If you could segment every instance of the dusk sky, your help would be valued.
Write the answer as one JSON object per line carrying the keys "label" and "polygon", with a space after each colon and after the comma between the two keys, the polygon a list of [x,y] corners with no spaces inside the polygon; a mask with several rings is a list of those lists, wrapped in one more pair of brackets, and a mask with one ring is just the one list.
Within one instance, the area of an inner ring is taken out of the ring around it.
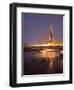
{"label": "dusk sky", "polygon": [[22,16],[22,31],[23,39],[23,43],[28,44],[34,44],[43,43],[47,43],[49,38],[48,36],[49,34],[49,29],[50,25],[53,25],[54,32],[54,36],[53,36],[55,41],[56,40],[62,41],[63,39],[63,15],[55,15],[47,14],[49,15],[45,14],[37,14],[27,13],[23,13]]}

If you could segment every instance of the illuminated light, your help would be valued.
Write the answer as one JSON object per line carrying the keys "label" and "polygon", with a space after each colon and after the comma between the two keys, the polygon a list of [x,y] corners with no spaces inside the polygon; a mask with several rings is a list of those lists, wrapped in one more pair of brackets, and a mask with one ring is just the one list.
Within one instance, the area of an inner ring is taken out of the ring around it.
{"label": "illuminated light", "polygon": [[59,52],[53,49],[45,49],[41,51],[40,50],[41,56],[42,57],[46,58],[46,57],[52,60],[54,59],[51,59],[57,56],[59,56]]}
{"label": "illuminated light", "polygon": [[63,42],[61,41],[53,40],[51,41],[47,42],[49,43],[39,44],[34,44],[28,45],[29,47],[34,46],[63,46]]}
{"label": "illuminated light", "polygon": [[38,44],[28,45],[31,46],[63,46],[63,42],[61,41],[51,41],[51,42],[44,44]]}

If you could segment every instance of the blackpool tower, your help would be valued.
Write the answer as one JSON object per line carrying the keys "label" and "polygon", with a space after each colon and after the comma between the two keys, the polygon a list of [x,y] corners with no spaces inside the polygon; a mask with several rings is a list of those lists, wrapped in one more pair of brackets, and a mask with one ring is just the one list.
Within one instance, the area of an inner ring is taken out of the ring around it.
{"label": "blackpool tower", "polygon": [[50,25],[49,30],[49,41],[52,41],[53,39],[53,27],[54,26]]}

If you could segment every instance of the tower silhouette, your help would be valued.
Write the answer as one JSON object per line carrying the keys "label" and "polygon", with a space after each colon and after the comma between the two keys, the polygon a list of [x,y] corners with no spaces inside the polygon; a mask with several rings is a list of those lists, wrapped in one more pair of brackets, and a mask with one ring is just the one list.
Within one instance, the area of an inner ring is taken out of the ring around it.
{"label": "tower silhouette", "polygon": [[52,41],[53,39],[53,27],[54,26],[50,25],[49,30],[49,41]]}

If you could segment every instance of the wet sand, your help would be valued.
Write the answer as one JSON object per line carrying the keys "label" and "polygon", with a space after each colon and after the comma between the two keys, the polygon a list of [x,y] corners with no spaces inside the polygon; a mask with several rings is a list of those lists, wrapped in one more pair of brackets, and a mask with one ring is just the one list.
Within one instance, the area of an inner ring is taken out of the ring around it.
{"label": "wet sand", "polygon": [[26,75],[32,75],[35,74],[33,75],[38,74],[54,74],[58,73],[56,74],[63,73],[63,54],[58,51],[56,51],[48,49],[48,50],[37,51],[27,52],[28,51],[24,52],[24,61],[23,74]]}

